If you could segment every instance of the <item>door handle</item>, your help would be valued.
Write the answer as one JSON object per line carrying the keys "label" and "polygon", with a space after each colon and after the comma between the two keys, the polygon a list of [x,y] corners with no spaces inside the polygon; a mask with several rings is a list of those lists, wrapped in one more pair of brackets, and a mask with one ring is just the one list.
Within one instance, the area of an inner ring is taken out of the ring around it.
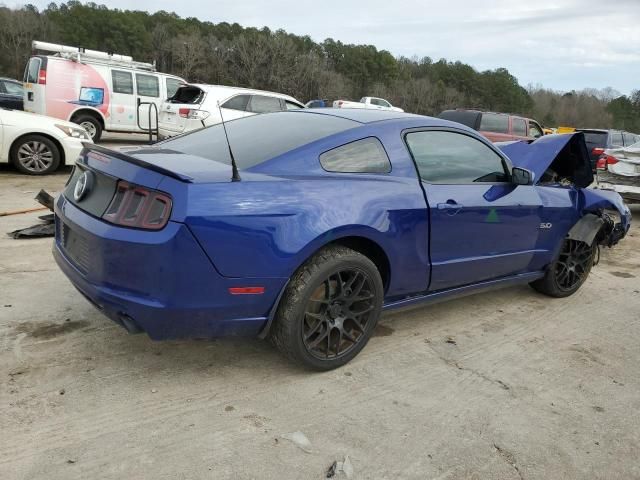
{"label": "door handle", "polygon": [[445,203],[438,203],[436,207],[440,210],[460,210],[463,206],[455,201],[450,199]]}

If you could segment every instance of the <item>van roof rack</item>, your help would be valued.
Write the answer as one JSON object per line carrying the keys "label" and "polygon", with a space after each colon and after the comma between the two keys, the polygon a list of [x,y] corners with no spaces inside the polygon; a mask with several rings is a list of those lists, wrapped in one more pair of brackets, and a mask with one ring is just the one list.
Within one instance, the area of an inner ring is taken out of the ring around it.
{"label": "van roof rack", "polygon": [[91,63],[118,67],[151,71],[156,71],[155,64],[142,62],[134,61],[131,56],[116,54],[94,50],[86,49],[82,47],[76,47],[33,40],[32,45],[32,50],[37,51],[52,52],[57,56],[81,63]]}

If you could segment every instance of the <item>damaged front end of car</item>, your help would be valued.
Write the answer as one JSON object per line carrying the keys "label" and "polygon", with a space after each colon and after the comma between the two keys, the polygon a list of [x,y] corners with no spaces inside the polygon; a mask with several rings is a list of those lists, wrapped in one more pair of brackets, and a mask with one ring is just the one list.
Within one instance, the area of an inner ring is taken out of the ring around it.
{"label": "damaged front end of car", "polygon": [[512,161],[514,165],[533,171],[536,179],[535,185],[550,187],[569,188],[575,190],[575,207],[577,211],[577,220],[567,233],[566,238],[583,242],[587,244],[610,247],[618,243],[629,231],[631,220],[631,212],[621,196],[615,191],[589,188],[595,182],[588,150],[582,133],[544,136],[530,144],[523,142],[512,142],[499,145],[501,149]]}

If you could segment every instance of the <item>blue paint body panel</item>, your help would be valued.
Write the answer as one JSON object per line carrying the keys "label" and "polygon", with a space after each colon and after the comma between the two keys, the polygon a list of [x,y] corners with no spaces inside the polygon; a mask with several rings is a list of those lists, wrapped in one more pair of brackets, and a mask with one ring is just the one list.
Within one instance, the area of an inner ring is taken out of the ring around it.
{"label": "blue paint body panel", "polygon": [[[435,300],[514,283],[525,283],[540,277],[553,260],[566,234],[585,212],[614,207],[624,216],[624,203],[613,193],[558,186],[498,184],[432,185],[420,181],[412,158],[404,142],[403,132],[410,129],[439,128],[463,132],[489,145],[510,164],[532,166],[530,150],[512,146],[509,158],[472,130],[445,120],[406,114],[325,109],[294,114],[340,116],[357,122],[354,127],[299,147],[240,172],[242,181],[232,183],[230,165],[170,150],[169,144],[128,150],[111,155],[104,148],[94,157],[87,148],[78,166],[104,176],[165,192],[174,200],[170,221],[161,231],[145,231],[113,225],[84,210],[82,205],[63,195],[56,200],[56,240],[53,251],[59,266],[80,292],[115,322],[130,319],[153,339],[242,335],[258,335],[275,313],[278,301],[292,274],[319,249],[333,242],[356,237],[376,244],[387,257],[389,270],[385,294],[385,309]],[[366,137],[376,137],[381,141],[392,165],[391,172],[380,174],[331,173],[323,170],[317,157],[327,150]],[[263,286],[265,293],[258,295],[230,295],[229,287]],[[72,235],[82,254],[72,254],[65,235]],[[540,230],[540,223],[553,223],[553,229]],[[451,200],[461,208],[441,208]],[[551,151],[560,147],[556,145],[536,151]]]}

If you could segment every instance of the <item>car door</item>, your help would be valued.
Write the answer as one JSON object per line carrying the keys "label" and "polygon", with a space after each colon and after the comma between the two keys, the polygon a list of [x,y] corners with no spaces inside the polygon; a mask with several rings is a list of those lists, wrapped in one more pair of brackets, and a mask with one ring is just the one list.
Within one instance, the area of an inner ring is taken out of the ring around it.
{"label": "car door", "polygon": [[406,133],[405,139],[420,174],[430,213],[430,257],[432,270],[429,290],[436,291],[512,275],[526,271],[535,254],[542,204],[535,187],[511,184],[510,179],[509,164],[502,155],[485,143],[468,133],[455,130],[419,130]]}
{"label": "car door", "polygon": [[251,95],[245,94],[239,94],[231,97],[222,103],[220,107],[224,120],[227,121],[243,117],[248,115],[247,109]]}
{"label": "car door", "polygon": [[[137,109],[139,126],[145,130],[149,128],[156,128],[158,119],[156,114],[159,114],[161,105],[160,88],[160,84],[158,75],[147,73],[136,73],[135,76]],[[151,104],[155,104],[155,108]]]}
{"label": "car door", "polygon": [[116,130],[133,131],[137,129],[136,120],[136,98],[134,90],[133,72],[129,71],[112,69],[111,74],[112,86],[109,110],[110,115],[107,121],[110,125],[106,128]]}

